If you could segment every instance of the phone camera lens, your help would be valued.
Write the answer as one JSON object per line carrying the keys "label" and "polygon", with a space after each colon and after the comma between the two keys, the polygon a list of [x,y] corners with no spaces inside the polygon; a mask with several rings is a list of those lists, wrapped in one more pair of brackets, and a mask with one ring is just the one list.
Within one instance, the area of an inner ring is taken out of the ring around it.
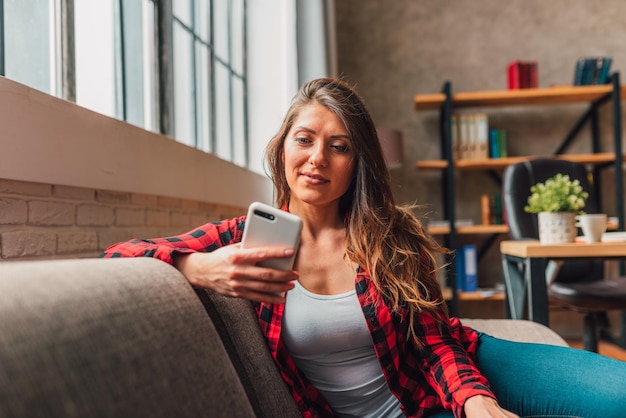
{"label": "phone camera lens", "polygon": [[267,219],[273,221],[275,220],[275,216],[269,213],[259,210],[255,210],[254,213],[256,215]]}

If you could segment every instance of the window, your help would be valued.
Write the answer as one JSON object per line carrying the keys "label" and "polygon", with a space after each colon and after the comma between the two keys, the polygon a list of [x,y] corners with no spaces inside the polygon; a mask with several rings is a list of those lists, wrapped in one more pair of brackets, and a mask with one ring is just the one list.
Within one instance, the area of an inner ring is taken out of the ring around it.
{"label": "window", "polygon": [[241,165],[247,165],[246,102],[246,81],[244,68],[245,42],[244,0],[179,0],[172,3],[173,60],[174,86],[174,136],[182,142]]}
{"label": "window", "polygon": [[0,0],[0,74],[22,83],[140,127],[168,135],[181,142],[242,166],[248,166],[248,132],[246,60],[246,0],[101,0],[97,1],[43,0]]}
{"label": "window", "polygon": [[0,26],[3,30],[1,35],[3,56],[1,62],[3,63],[2,74],[9,78],[50,94],[58,95],[56,78],[57,72],[57,60],[55,55],[57,51],[56,39],[57,11],[53,0],[3,0],[3,22]]}

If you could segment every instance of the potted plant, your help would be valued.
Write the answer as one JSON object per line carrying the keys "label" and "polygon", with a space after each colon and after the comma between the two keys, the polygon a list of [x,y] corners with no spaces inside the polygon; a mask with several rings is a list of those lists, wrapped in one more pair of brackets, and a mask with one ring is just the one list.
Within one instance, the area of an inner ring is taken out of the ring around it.
{"label": "potted plant", "polygon": [[585,206],[588,193],[584,191],[579,181],[575,179],[571,180],[569,176],[559,173],[543,182],[537,183],[531,187],[531,194],[528,199],[528,204],[524,208],[525,212],[538,214],[539,237],[541,243],[550,244],[568,242],[573,242],[577,234],[575,215],[580,214]]}

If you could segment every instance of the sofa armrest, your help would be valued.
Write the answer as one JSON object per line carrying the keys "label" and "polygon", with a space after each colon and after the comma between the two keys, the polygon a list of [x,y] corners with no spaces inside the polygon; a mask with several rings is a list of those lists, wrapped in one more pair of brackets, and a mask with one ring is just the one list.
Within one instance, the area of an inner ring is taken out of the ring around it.
{"label": "sofa armrest", "polygon": [[562,346],[568,346],[565,340],[550,328],[538,323],[526,320],[496,319],[461,319],[462,323],[474,329],[498,338],[520,342],[526,342],[541,343]]}

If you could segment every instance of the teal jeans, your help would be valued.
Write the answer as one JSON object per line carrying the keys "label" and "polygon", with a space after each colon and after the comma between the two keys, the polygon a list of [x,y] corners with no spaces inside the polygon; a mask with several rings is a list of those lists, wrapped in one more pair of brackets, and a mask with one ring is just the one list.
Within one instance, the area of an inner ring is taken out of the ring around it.
{"label": "teal jeans", "polygon": [[[626,362],[613,359],[594,353],[577,349],[541,344],[519,343],[503,340],[481,333],[477,355],[477,367],[489,381],[490,385],[502,407],[523,417],[570,417],[599,418],[626,418]],[[438,418],[453,417],[450,412],[433,415]]]}

